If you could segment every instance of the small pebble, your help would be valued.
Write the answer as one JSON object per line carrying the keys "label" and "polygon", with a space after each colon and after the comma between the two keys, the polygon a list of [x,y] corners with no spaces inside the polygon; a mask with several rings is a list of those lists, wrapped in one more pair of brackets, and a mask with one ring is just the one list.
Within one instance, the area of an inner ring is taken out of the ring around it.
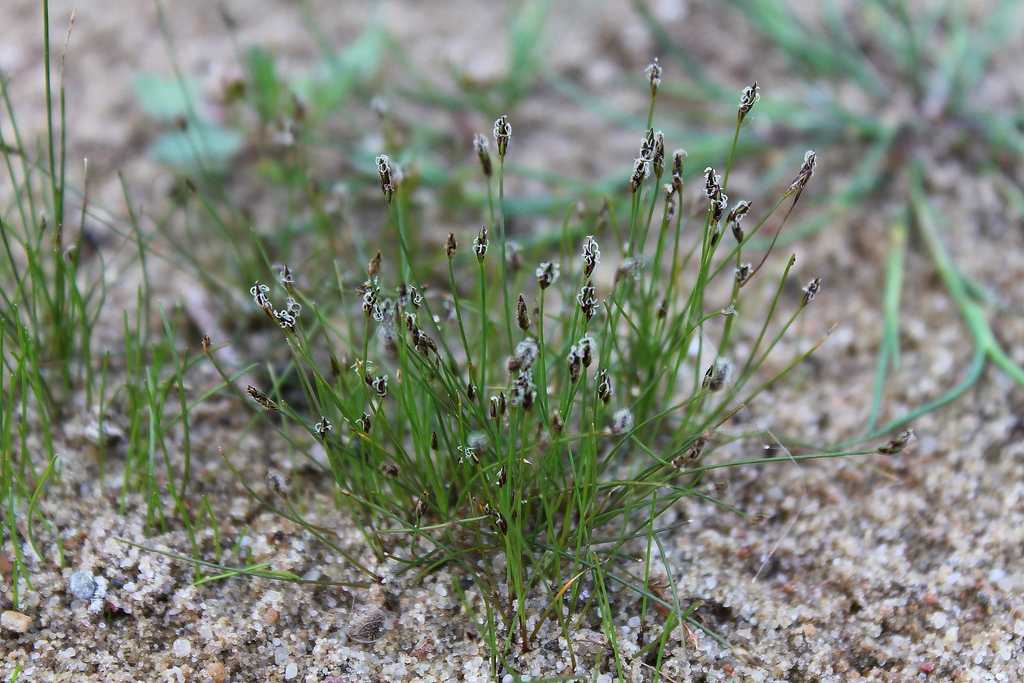
{"label": "small pebble", "polygon": [[291,680],[295,678],[298,674],[298,666],[293,662],[288,664],[285,670],[285,680]]}
{"label": "small pebble", "polygon": [[191,652],[191,644],[188,639],[180,638],[173,641],[172,650],[175,656],[180,657],[187,657]]}
{"label": "small pebble", "polygon": [[0,617],[0,627],[16,633],[27,633],[31,624],[31,618],[23,613],[13,611],[4,611]]}
{"label": "small pebble", "polygon": [[72,574],[69,580],[69,587],[70,591],[75,598],[82,600],[90,600],[96,592],[97,585],[92,573],[87,570],[79,570]]}
{"label": "small pebble", "polygon": [[214,683],[223,683],[226,677],[225,667],[222,663],[215,661],[206,666],[206,673]]}

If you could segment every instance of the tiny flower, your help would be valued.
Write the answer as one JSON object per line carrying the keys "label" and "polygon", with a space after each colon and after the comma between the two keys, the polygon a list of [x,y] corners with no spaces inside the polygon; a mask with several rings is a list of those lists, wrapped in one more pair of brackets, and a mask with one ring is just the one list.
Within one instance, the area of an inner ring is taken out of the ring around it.
{"label": "tiny flower", "polygon": [[648,78],[650,85],[652,97],[655,96],[660,85],[662,73],[662,68],[657,57],[655,57],[651,63],[645,68],[644,73]]}
{"label": "tiny flower", "polygon": [[802,290],[803,294],[801,300],[801,305],[805,306],[812,302],[820,290],[821,284],[821,277],[816,277],[807,284]]}
{"label": "tiny flower", "polygon": [[652,162],[654,158],[656,139],[656,134],[653,128],[649,128],[641,142],[640,158],[648,162]]}
{"label": "tiny flower", "polygon": [[476,134],[473,139],[473,147],[477,154],[480,161],[483,173],[487,177],[492,176],[492,163],[489,150],[489,144],[487,138],[481,134]]}
{"label": "tiny flower", "polygon": [[494,123],[493,133],[497,146],[499,157],[504,158],[505,156],[512,132],[511,126],[507,115],[503,114]]}
{"label": "tiny flower", "polygon": [[721,390],[728,381],[732,371],[732,364],[727,360],[723,358],[716,358],[705,374],[702,386],[706,390],[713,393]]}
{"label": "tiny flower", "polygon": [[509,402],[514,406],[520,406],[528,410],[531,408],[535,401],[537,394],[531,371],[525,368],[517,377],[511,388]]}
{"label": "tiny flower", "polygon": [[585,285],[582,286],[577,296],[577,301],[588,322],[594,317],[598,309],[598,302],[595,295],[595,289],[589,280]]}
{"label": "tiny flower", "polygon": [[615,280],[616,284],[621,280],[628,277],[634,280],[639,280],[644,267],[644,263],[642,259],[635,257],[628,257],[622,263],[616,271]]}
{"label": "tiny flower", "polygon": [[601,255],[598,244],[592,235],[588,235],[584,241],[583,247],[584,277],[590,277],[596,266],[600,263]]}
{"label": "tiny flower", "polygon": [[741,122],[751,110],[760,98],[759,85],[755,80],[752,85],[748,86],[742,91],[739,103],[738,112],[738,117]]}
{"label": "tiny flower", "polygon": [[688,153],[682,149],[678,149],[673,152],[673,168],[672,183],[673,187],[677,193],[681,193],[683,186],[683,182],[682,178],[684,167],[684,163]]}
{"label": "tiny flower", "polygon": [[597,396],[606,406],[610,401],[613,395],[613,388],[606,369],[601,369],[597,375],[598,384],[597,387]]}
{"label": "tiny flower", "polygon": [[288,495],[290,486],[287,477],[277,469],[272,469],[267,472],[266,478],[269,488],[275,493],[283,497]]}
{"label": "tiny flower", "polygon": [[750,277],[752,273],[752,264],[748,263],[744,263],[735,268],[735,277],[740,286],[744,285]]}
{"label": "tiny flower", "polygon": [[531,323],[525,298],[523,294],[519,294],[517,300],[517,323],[520,329],[524,332],[529,330]]}
{"label": "tiny flower", "polygon": [[721,191],[721,176],[711,167],[706,167],[704,171],[705,187],[705,194],[707,198],[714,199]]}
{"label": "tiny flower", "polygon": [[365,434],[369,434],[372,428],[372,418],[370,414],[364,412],[355,422],[356,427]]}
{"label": "tiny flower", "polygon": [[560,271],[559,264],[546,261],[539,264],[535,272],[538,285],[542,290],[546,289],[556,282],[559,276]]}
{"label": "tiny flower", "polygon": [[911,429],[907,429],[898,435],[886,444],[878,449],[879,454],[893,455],[897,454],[904,450],[909,443],[915,439],[915,432]]}
{"label": "tiny flower", "polygon": [[531,369],[539,356],[539,348],[537,342],[532,338],[529,337],[517,343],[513,357],[509,359],[508,366],[509,372],[515,372],[526,369]]}
{"label": "tiny flower", "polygon": [[730,225],[733,234],[737,242],[742,243],[744,237],[744,233],[741,226],[742,221],[749,211],[750,207],[750,202],[745,200],[737,203],[729,213],[725,221]]}
{"label": "tiny flower", "polygon": [[612,421],[610,427],[612,434],[621,435],[631,431],[634,428],[635,420],[633,413],[626,407],[615,412],[612,417]]}
{"label": "tiny flower", "polygon": [[816,154],[812,149],[805,153],[804,160],[795,178],[786,191],[786,196],[795,194],[794,203],[798,200],[803,190],[812,176],[816,166]]}
{"label": "tiny flower", "polygon": [[508,526],[506,521],[499,511],[488,504],[484,506],[484,512],[491,517],[493,522],[500,533],[504,534],[507,533]]}
{"label": "tiny flower", "polygon": [[280,271],[280,283],[286,288],[291,288],[294,284],[294,280],[293,273],[287,264],[282,264]]}
{"label": "tiny flower", "polygon": [[686,465],[691,464],[699,460],[708,442],[708,437],[704,433],[695,439],[683,452],[683,453],[671,462],[677,469],[683,469]]}
{"label": "tiny flower", "polygon": [[379,273],[382,260],[382,253],[378,250],[368,263],[367,267],[368,277],[373,278]]}
{"label": "tiny flower", "polygon": [[380,180],[382,190],[386,203],[390,204],[392,199],[393,194],[396,188],[396,184],[393,177],[393,168],[389,156],[385,155],[379,155],[376,159],[377,168]]}
{"label": "tiny flower", "polygon": [[446,241],[445,248],[446,254],[449,259],[453,257],[456,252],[457,248],[457,243],[455,237],[453,233],[449,233]]}
{"label": "tiny flower", "polygon": [[334,426],[328,418],[324,416],[321,416],[320,421],[314,425],[314,431],[320,439],[326,439],[327,435],[334,430]]}
{"label": "tiny flower", "polygon": [[275,404],[264,394],[255,387],[251,385],[247,385],[247,392],[253,400],[265,409],[269,411],[275,411],[277,408]]}
{"label": "tiny flower", "polygon": [[636,193],[645,178],[649,175],[650,169],[650,162],[642,158],[636,158],[634,162],[633,170],[630,179],[630,184],[631,192]]}
{"label": "tiny flower", "polygon": [[576,347],[578,348],[579,354],[584,368],[589,368],[596,353],[597,348],[596,343],[592,337],[588,334],[583,336],[577,343]]}
{"label": "tiny flower", "polygon": [[388,377],[385,375],[379,375],[371,378],[368,375],[366,380],[367,384],[382,398],[386,397],[388,392]]}
{"label": "tiny flower", "polygon": [[652,161],[653,169],[656,177],[660,178],[663,172],[665,155],[664,136],[661,131],[656,131],[654,138],[654,147]]}
{"label": "tiny flower", "polygon": [[273,308],[267,295],[270,290],[269,286],[256,281],[249,291],[255,302],[258,307],[265,310]]}
{"label": "tiny flower", "polygon": [[484,261],[488,246],[488,231],[486,226],[482,226],[482,227],[476,238],[474,238],[473,246],[475,254],[480,262]]}

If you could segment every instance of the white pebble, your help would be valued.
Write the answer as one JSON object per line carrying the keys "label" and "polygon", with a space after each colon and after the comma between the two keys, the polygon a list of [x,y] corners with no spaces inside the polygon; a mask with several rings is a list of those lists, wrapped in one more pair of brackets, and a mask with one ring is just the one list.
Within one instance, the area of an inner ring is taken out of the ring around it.
{"label": "white pebble", "polygon": [[291,680],[295,678],[298,674],[298,669],[297,665],[293,661],[286,666],[285,672],[285,680]]}
{"label": "white pebble", "polygon": [[97,585],[92,573],[87,570],[79,570],[72,574],[69,580],[69,590],[75,598],[82,600],[90,600],[96,592]]}
{"label": "white pebble", "polygon": [[191,652],[191,644],[188,639],[180,638],[173,641],[172,650],[175,656],[180,657],[187,657]]}

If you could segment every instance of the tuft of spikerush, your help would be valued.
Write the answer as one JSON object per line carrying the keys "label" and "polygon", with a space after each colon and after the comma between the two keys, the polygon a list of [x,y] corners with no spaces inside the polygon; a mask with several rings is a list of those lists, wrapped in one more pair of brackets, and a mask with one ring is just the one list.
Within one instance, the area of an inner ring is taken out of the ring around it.
{"label": "tuft of spikerush", "polygon": [[487,138],[481,134],[476,134],[473,139],[473,147],[478,156],[484,176],[489,177],[492,175],[492,163],[489,148],[489,144]]}
{"label": "tuft of spikerush", "polygon": [[[799,304],[778,300],[792,283],[781,281],[774,300],[780,310],[795,309],[780,331],[769,307],[767,318],[746,298],[760,266],[742,262],[745,244],[766,222],[774,227],[779,201],[748,231],[751,202],[728,203],[723,180],[733,170],[732,161],[696,174],[706,197],[703,231],[689,229],[683,197],[686,153],[679,148],[667,160],[665,135],[650,123],[643,131],[630,182],[629,209],[613,210],[614,197],[592,208],[579,199],[557,234],[523,235],[519,245],[507,240],[504,192],[483,207],[487,224],[467,236],[476,258],[458,259],[455,233],[442,240],[446,259],[401,245],[398,268],[385,267],[374,245],[358,245],[359,252],[371,255],[358,293],[366,319],[348,320],[336,310],[320,310],[322,288],[295,290],[282,277],[284,307],[274,311],[273,288],[256,281],[250,290],[254,302],[281,326],[296,369],[287,385],[271,374],[274,400],[252,388],[253,411],[302,449],[315,445],[339,492],[337,498],[365,526],[377,567],[393,558],[418,571],[445,563],[470,573],[493,615],[487,636],[494,643],[513,633],[526,646],[550,614],[529,612],[544,586],[565,585],[578,556],[610,565],[632,549],[594,542],[634,527],[654,529],[651,495],[658,511],[696,492],[706,468],[720,466],[710,440],[717,430],[736,435],[743,428],[727,422],[766,387],[760,376],[784,364],[766,361],[779,339],[820,289],[820,279],[806,286]],[[391,201],[402,188],[399,167],[384,154],[377,161],[382,190],[391,206],[387,220],[402,240],[418,195]],[[507,116],[495,120],[494,141],[477,134],[472,144],[485,178],[500,180],[511,134]],[[782,199],[802,192],[815,166],[811,154]],[[753,85],[742,97],[740,115],[749,114],[759,94]],[[588,601],[564,590],[569,610],[585,609]],[[382,541],[381,527],[416,531]],[[572,282],[558,283],[560,258],[572,272]],[[446,281],[450,289],[426,297],[424,287]],[[598,246],[609,234],[622,243],[621,251]],[[752,340],[747,334],[761,324],[773,334]],[[738,243],[722,245],[726,225]],[[298,300],[314,312],[300,321]],[[485,262],[493,245],[502,263]],[[651,87],[660,83],[660,66],[654,65]],[[519,269],[534,262],[533,280]],[[330,359],[330,373],[320,373],[324,357]],[[602,571],[585,579],[600,585]],[[306,272],[302,280],[314,282],[319,274]],[[329,349],[346,349],[343,361]],[[883,452],[896,452],[897,444],[882,446]]]}
{"label": "tuft of spikerush", "polygon": [[508,146],[512,133],[512,129],[507,114],[503,114],[494,122],[493,132],[499,157],[503,160],[506,155]]}

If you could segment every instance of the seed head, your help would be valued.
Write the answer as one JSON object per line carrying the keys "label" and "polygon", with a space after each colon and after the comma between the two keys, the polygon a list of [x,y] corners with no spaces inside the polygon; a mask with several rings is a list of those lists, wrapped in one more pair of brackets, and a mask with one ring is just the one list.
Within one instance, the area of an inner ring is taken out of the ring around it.
{"label": "seed head", "polygon": [[385,155],[379,155],[376,159],[377,168],[380,180],[382,190],[386,203],[390,205],[396,186],[393,176],[393,168],[389,156]]}
{"label": "seed head", "polygon": [[517,322],[520,329],[525,332],[529,330],[531,322],[528,313],[527,305],[524,295],[520,293],[517,300]]}
{"label": "seed head", "polygon": [[561,416],[559,411],[556,410],[552,415],[551,422],[551,426],[553,430],[557,433],[561,432],[564,426],[564,422]]}
{"label": "seed head", "polygon": [[545,261],[539,264],[535,272],[538,285],[542,290],[546,289],[556,282],[559,276],[560,269],[558,263]]}
{"label": "seed head", "polygon": [[912,429],[907,429],[898,435],[886,444],[878,449],[879,454],[893,455],[897,454],[904,450],[908,444],[914,440],[915,434]]}
{"label": "seed head", "polygon": [[615,412],[612,417],[612,421],[610,427],[612,434],[617,435],[621,435],[631,431],[635,424],[635,419],[633,413],[626,407]]}
{"label": "seed head", "polygon": [[476,134],[473,139],[473,146],[479,158],[483,174],[487,177],[492,176],[492,163],[490,155],[488,139],[483,134]]}
{"label": "seed head", "polygon": [[656,96],[659,87],[661,82],[662,68],[657,57],[655,57],[651,63],[646,67],[644,73],[649,79],[652,97]]}
{"label": "seed head", "polygon": [[356,427],[361,431],[367,434],[369,434],[372,428],[372,418],[370,414],[363,412],[361,417],[356,419]]}
{"label": "seed head", "polygon": [[368,277],[373,278],[379,273],[382,259],[382,253],[378,250],[368,263],[367,267]]}
{"label": "seed head", "polygon": [[476,385],[471,382],[467,383],[467,387],[466,391],[468,399],[472,401],[476,399],[477,393],[478,391]]}
{"label": "seed head", "polygon": [[482,262],[485,258],[488,246],[488,233],[487,226],[482,226],[482,227],[478,235],[474,240],[474,251],[479,261]]}
{"label": "seed head", "polygon": [[752,272],[752,263],[744,263],[735,268],[735,277],[740,286],[744,285],[751,276]]}
{"label": "seed head", "polygon": [[812,302],[820,290],[821,284],[821,277],[816,277],[808,283],[802,290],[803,294],[801,300],[801,306],[805,306]]}
{"label": "seed head", "polygon": [[457,248],[457,243],[455,237],[453,233],[449,233],[446,241],[445,248],[446,254],[449,259],[453,257],[456,252]]}
{"label": "seed head", "polygon": [[314,425],[314,430],[320,440],[325,440],[328,434],[334,430],[334,426],[328,418],[324,416],[321,416],[320,421]]}
{"label": "seed head", "polygon": [[613,388],[606,369],[601,369],[597,375],[598,384],[597,385],[597,397],[606,405],[609,403],[613,395]]}
{"label": "seed head", "polygon": [[503,159],[505,157],[507,149],[512,133],[512,129],[507,115],[503,114],[494,122],[493,133],[495,139],[499,157]]}
{"label": "seed head", "polygon": [[583,249],[584,277],[589,278],[593,272],[596,266],[600,263],[601,255],[598,244],[592,235],[588,235],[584,240]]}
{"label": "seed head", "polygon": [[592,363],[593,359],[596,354],[596,341],[588,334],[582,337],[576,344],[584,368],[589,368]]}
{"label": "seed head", "polygon": [[748,86],[742,91],[739,103],[738,112],[738,118],[741,123],[760,98],[759,87],[755,80],[752,85]]}
{"label": "seed head", "polygon": [[487,504],[484,508],[484,512],[491,517],[494,524],[500,533],[506,534],[508,530],[507,522],[499,511]]}
{"label": "seed head", "polygon": [[732,364],[727,360],[723,358],[716,358],[705,374],[702,386],[706,390],[712,393],[720,391],[728,381],[732,371]]}

